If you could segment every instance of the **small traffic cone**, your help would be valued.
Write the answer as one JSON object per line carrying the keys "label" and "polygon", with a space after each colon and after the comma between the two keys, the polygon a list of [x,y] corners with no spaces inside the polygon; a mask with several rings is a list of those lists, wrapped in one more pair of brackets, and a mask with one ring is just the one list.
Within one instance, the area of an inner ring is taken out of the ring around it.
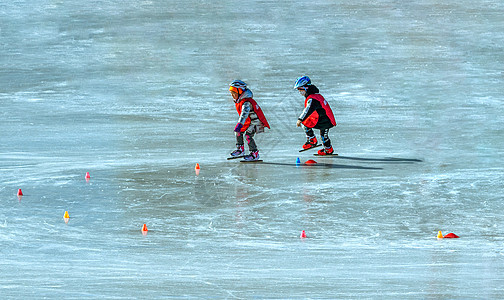
{"label": "small traffic cone", "polygon": [[458,238],[460,237],[453,233],[449,233],[445,235],[444,238]]}
{"label": "small traffic cone", "polygon": [[442,231],[438,231],[437,239],[438,237],[438,239],[442,239],[443,238]]}
{"label": "small traffic cone", "polygon": [[70,216],[69,218],[69,216],[68,211],[65,211],[64,216],[63,218],[66,224],[68,224]]}
{"label": "small traffic cone", "polygon": [[18,189],[17,196],[23,196],[23,194],[21,189]]}
{"label": "small traffic cone", "polygon": [[89,180],[90,179],[90,175],[89,172],[86,172],[85,177],[85,179]]}
{"label": "small traffic cone", "polygon": [[299,165],[301,162],[299,156],[296,161],[296,165]]}
{"label": "small traffic cone", "polygon": [[196,175],[199,175],[200,171],[200,167],[199,163],[196,163],[195,170]]}
{"label": "small traffic cone", "polygon": [[146,224],[143,224],[142,231],[143,232],[147,232],[148,230]]}
{"label": "small traffic cone", "polygon": [[300,237],[301,239],[302,237],[302,239],[307,237],[305,231],[306,230],[302,230]]}

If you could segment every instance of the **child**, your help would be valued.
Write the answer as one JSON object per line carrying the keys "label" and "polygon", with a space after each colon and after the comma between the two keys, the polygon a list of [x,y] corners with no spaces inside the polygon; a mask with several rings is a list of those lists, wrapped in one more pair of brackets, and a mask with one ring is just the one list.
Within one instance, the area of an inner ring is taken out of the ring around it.
{"label": "child", "polygon": [[329,129],[337,125],[332,111],[328,103],[323,96],[319,94],[319,89],[313,84],[308,76],[302,76],[297,79],[295,83],[294,88],[298,90],[301,95],[305,97],[305,108],[299,117],[296,126],[300,127],[302,123],[307,137],[307,142],[303,145],[303,149],[309,149],[317,145],[317,140],[312,128],[320,129],[320,134],[323,142],[324,148],[317,152],[318,155],[331,155],[334,151],[332,147],[331,142],[328,136]]}
{"label": "child", "polygon": [[243,157],[245,161],[254,161],[259,159],[259,152],[256,144],[253,138],[255,133],[264,132],[264,127],[270,128],[270,127],[261,109],[252,97],[253,97],[252,91],[248,89],[246,83],[240,80],[234,80],[230,85],[229,90],[234,100],[239,117],[238,122],[234,130],[236,134],[237,144],[236,142],[237,149],[231,153],[231,157],[241,157],[245,151],[243,135],[245,134],[249,148],[250,154]]}

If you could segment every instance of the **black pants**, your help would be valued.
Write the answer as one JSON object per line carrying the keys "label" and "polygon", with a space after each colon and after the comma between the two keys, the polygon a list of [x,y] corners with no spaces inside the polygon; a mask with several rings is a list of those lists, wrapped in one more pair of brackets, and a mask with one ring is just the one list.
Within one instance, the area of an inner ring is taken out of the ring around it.
{"label": "black pants", "polygon": [[[329,129],[320,129],[320,135],[322,139],[323,144],[325,148],[330,148],[331,146],[331,142],[328,135]],[[309,128],[303,125],[307,138],[310,138],[315,137],[315,134],[312,128]]]}

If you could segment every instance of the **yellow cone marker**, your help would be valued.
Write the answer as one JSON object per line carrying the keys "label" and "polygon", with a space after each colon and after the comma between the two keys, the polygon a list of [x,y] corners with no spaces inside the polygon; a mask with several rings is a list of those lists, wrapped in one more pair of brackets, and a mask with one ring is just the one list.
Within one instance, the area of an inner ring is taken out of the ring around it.
{"label": "yellow cone marker", "polygon": [[68,211],[65,211],[64,216],[63,218],[66,224],[68,224],[69,220],[69,216]]}
{"label": "yellow cone marker", "polygon": [[442,239],[443,238],[442,231],[438,231],[437,239],[438,237],[438,239]]}

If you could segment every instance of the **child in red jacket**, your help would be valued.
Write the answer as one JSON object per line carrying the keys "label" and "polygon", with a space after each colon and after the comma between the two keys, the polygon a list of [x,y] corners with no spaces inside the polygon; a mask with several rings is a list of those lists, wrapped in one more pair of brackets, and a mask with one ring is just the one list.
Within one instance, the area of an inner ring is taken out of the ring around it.
{"label": "child in red jacket", "polygon": [[[261,109],[253,98],[253,94],[251,90],[247,88],[247,84],[240,80],[234,80],[230,85],[229,90],[234,100],[239,117],[235,130],[237,142],[236,143],[237,149],[231,153],[231,157],[239,157],[243,156],[244,160],[249,161],[259,160],[259,152],[256,144],[253,138],[256,133],[264,132],[264,127],[270,128],[270,127]],[[250,153],[249,155],[244,155],[244,135],[246,137]]]}

